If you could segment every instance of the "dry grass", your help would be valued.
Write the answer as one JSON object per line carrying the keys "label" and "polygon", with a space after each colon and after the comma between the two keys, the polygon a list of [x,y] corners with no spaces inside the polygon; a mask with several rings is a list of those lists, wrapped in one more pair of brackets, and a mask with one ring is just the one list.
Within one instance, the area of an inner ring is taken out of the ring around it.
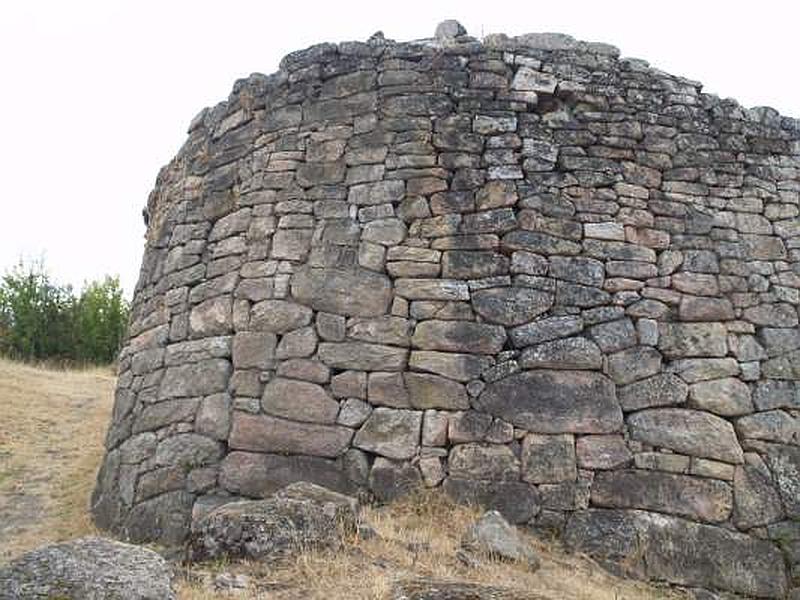
{"label": "dry grass", "polygon": [[[379,534],[371,540],[347,539],[343,548],[335,552],[307,551],[291,562],[278,566],[253,563],[191,565],[178,581],[181,600],[207,600],[230,597],[213,591],[208,582],[220,571],[248,574],[252,586],[237,598],[356,600],[385,600],[396,579],[424,577],[475,582],[507,587],[550,600],[663,600],[679,598],[671,591],[611,576],[589,560],[564,554],[557,546],[531,538],[541,557],[542,567],[533,574],[518,566],[493,561],[471,570],[454,558],[462,533],[480,512],[472,508],[452,504],[440,493],[424,491],[387,507],[367,507],[363,517]],[[109,369],[69,371],[33,367],[0,359],[0,563],[36,546],[93,532],[88,513],[88,501],[102,454],[102,444],[111,411],[114,378]]]}
{"label": "dry grass", "polygon": [[115,379],[110,368],[93,368],[81,370],[62,370],[32,366],[0,359],[0,563],[43,543],[83,535],[93,530],[88,514],[88,500],[102,453],[102,445],[112,406]]}
{"label": "dry grass", "polygon": [[386,600],[395,580],[406,578],[424,577],[444,580],[465,581],[510,588],[522,594],[533,594],[548,600],[672,600],[683,597],[670,590],[612,576],[587,559],[565,554],[554,545],[533,537],[529,538],[541,558],[541,568],[533,573],[520,566],[491,560],[476,568],[468,568],[455,558],[463,532],[480,514],[479,510],[454,504],[438,491],[426,491],[383,508],[366,508],[363,518],[378,532],[378,537],[369,540],[347,539],[344,549],[334,552],[307,551],[291,562],[278,567],[267,568],[254,563],[195,565],[186,572],[179,591],[181,600],[207,600],[222,597],[210,590],[209,582],[219,571],[247,574],[251,579],[250,589],[239,598],[286,600],[300,598],[324,600]]}

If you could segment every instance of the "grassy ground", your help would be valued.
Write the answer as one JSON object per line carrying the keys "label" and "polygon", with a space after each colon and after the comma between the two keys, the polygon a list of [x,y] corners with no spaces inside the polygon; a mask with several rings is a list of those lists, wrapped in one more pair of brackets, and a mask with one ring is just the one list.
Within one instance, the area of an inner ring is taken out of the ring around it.
{"label": "grassy ground", "polygon": [[[348,539],[338,552],[307,552],[279,567],[254,564],[228,564],[194,565],[184,570],[178,586],[181,600],[208,600],[225,596],[213,591],[210,583],[218,572],[245,573],[250,579],[249,588],[237,598],[356,600],[383,600],[397,579],[421,577],[468,581],[507,587],[550,600],[663,600],[679,598],[671,591],[611,576],[588,559],[566,555],[555,545],[530,537],[541,558],[541,569],[532,574],[520,566],[491,562],[470,570],[454,558],[462,532],[480,513],[472,508],[453,505],[439,493],[423,492],[416,496],[386,507],[367,507],[365,517],[379,535],[371,540]],[[88,517],[88,501],[102,454],[102,444],[111,409],[114,379],[109,369],[67,371],[32,367],[0,359],[0,564],[35,546],[95,532]]]}

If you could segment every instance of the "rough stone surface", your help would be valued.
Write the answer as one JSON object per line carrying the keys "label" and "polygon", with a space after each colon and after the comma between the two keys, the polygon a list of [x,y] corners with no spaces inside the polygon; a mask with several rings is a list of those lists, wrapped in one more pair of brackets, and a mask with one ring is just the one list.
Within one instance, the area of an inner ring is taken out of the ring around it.
{"label": "rough stone surface", "polygon": [[136,546],[98,537],[87,537],[38,548],[17,558],[7,565],[0,567],[0,597],[11,600],[29,598],[62,598],[66,600],[100,600],[108,598],[117,598],[121,600],[172,600],[178,597],[172,588],[173,572],[167,561],[153,551]]}
{"label": "rough stone surface", "polygon": [[[582,42],[556,33],[472,38],[455,22],[444,23],[431,39],[406,44],[376,36],[367,43],[324,44],[290,54],[273,76],[255,74],[238,81],[226,101],[200,112],[176,158],[162,170],[146,205],[147,239],[132,306],[129,337],[119,356],[118,388],[92,508],[97,525],[141,542],[181,543],[193,515],[206,513],[224,496],[256,499],[302,477],[341,491],[391,499],[417,486],[441,487],[460,500],[496,506],[509,520],[557,532],[602,501],[630,518],[608,541],[674,513],[705,524],[672,521],[646,575],[719,593],[778,597],[783,589],[769,553],[784,546],[787,569],[800,573],[800,556],[768,529],[798,518],[800,387],[800,230],[797,225],[800,184],[800,127],[797,120],[704,93],[699,83],[651,68],[605,44]],[[716,563],[721,539],[730,545],[735,571]],[[712,545],[709,557],[696,559],[697,535]],[[619,560],[641,555],[630,548]]]}
{"label": "rough stone surface", "polygon": [[307,549],[327,549],[340,547],[343,536],[356,530],[357,502],[352,498],[307,482],[298,482],[283,488],[267,499],[231,502],[218,507],[193,525],[189,546],[189,556],[195,560],[232,559],[249,559],[271,564]]}
{"label": "rough stone surface", "polygon": [[530,545],[525,541],[514,526],[509,524],[498,511],[488,511],[466,530],[461,540],[461,548],[470,554],[519,563],[529,570],[533,571],[539,568],[539,561]]}

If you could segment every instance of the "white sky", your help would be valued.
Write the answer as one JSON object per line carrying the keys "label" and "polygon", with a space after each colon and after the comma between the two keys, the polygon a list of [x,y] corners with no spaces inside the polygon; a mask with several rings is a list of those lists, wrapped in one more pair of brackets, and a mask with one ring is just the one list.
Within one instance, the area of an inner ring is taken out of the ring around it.
{"label": "white sky", "polygon": [[320,41],[365,40],[378,29],[396,40],[430,37],[439,21],[456,17],[472,35],[558,31],[586,40],[608,42],[620,47],[623,55],[642,58],[665,71],[703,81],[705,91],[739,100],[745,106],[770,105],[787,115],[800,117],[800,82],[797,77],[800,4],[794,1],[724,2],[695,0],[631,1],[482,2],[426,0],[305,2],[301,1],[187,0],[0,0],[0,174],[0,273],[22,258],[44,257],[55,280],[76,285],[106,274],[119,274],[129,293],[135,284],[142,253],[144,228],[140,214],[160,167],[168,162],[183,142],[188,121],[202,108],[227,98],[235,79],[254,72],[273,73],[282,55]]}

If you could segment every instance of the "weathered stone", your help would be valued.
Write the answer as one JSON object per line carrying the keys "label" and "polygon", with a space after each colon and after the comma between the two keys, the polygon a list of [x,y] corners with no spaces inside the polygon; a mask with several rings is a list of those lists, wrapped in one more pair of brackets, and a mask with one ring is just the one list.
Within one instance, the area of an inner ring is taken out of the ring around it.
{"label": "weathered stone", "polygon": [[513,481],[519,479],[520,468],[519,461],[508,446],[502,445],[475,443],[467,443],[454,446],[450,452],[448,464],[451,477],[470,479],[500,481]]}
{"label": "weathered stone", "polygon": [[409,363],[410,368],[433,373],[461,382],[466,382],[478,378],[485,369],[492,365],[490,358],[467,354],[419,350],[411,352]]}
{"label": "weathered stone", "polygon": [[327,424],[334,424],[339,410],[339,404],[329,396],[325,389],[314,383],[281,378],[275,378],[266,385],[264,391],[261,403],[264,412],[270,415],[296,421]]}
{"label": "weathered stone", "polygon": [[66,600],[116,598],[123,600],[173,600],[177,597],[173,588],[174,573],[168,562],[152,550],[99,537],[85,537],[79,539],[41,547],[20,556],[0,569],[0,596],[7,599],[40,598],[62,598]]}
{"label": "weathered stone", "polygon": [[542,233],[524,230],[517,230],[506,234],[502,239],[502,247],[508,250],[515,251],[525,251],[545,255],[575,255],[579,254],[581,250],[581,246],[575,242],[546,234]]}
{"label": "weathered stone", "polygon": [[410,458],[416,454],[419,446],[422,418],[421,412],[380,407],[375,409],[353,439],[353,445],[358,448],[384,456],[391,459],[401,460]]}
{"label": "weathered stone", "polygon": [[320,360],[331,368],[341,369],[399,371],[404,369],[406,365],[408,350],[397,347],[359,342],[345,342],[341,343],[329,342],[319,343],[318,354]]}
{"label": "weathered stone", "polygon": [[193,397],[225,391],[231,372],[231,365],[229,361],[224,359],[209,359],[190,364],[171,367],[166,369],[159,388],[158,399],[166,399],[182,397]]}
{"label": "weathered stone", "polygon": [[589,334],[603,352],[608,353],[617,352],[636,345],[638,340],[636,333],[635,327],[630,319],[621,319],[596,325],[589,329]]}
{"label": "weathered stone", "polygon": [[404,181],[390,180],[379,182],[356,185],[349,187],[348,199],[348,203],[361,206],[386,204],[400,201],[405,193],[405,186]]}
{"label": "weathered stone", "polygon": [[355,533],[357,504],[354,499],[307,482],[298,482],[290,485],[265,500],[231,502],[216,508],[194,525],[189,545],[189,555],[194,560],[206,560],[235,558],[257,560],[267,564],[272,564],[307,549],[333,549],[341,547],[343,535]]}
{"label": "weathered stone", "polygon": [[638,346],[609,355],[607,362],[607,372],[613,381],[618,385],[626,385],[636,381],[650,377],[661,372],[662,355],[655,349],[647,346]]}
{"label": "weathered stone", "polygon": [[303,268],[293,275],[291,284],[292,294],[297,300],[319,311],[350,316],[361,316],[365,317],[382,315],[386,312],[391,300],[391,282],[386,276],[364,269],[357,268],[349,269],[329,269]]}
{"label": "weathered stone", "polygon": [[502,287],[479,290],[472,293],[472,305],[476,312],[487,321],[507,326],[516,326],[530,321],[549,310],[553,303],[553,294],[525,287]]}
{"label": "weathered stone", "polygon": [[736,421],[735,427],[739,436],[743,438],[758,439],[768,441],[774,441],[786,444],[790,444],[800,436],[800,421],[781,410],[772,410],[742,417]]}
{"label": "weathered stone", "polygon": [[584,326],[583,320],[576,316],[558,316],[546,318],[516,327],[510,331],[510,337],[515,347],[519,348],[570,336],[582,331]]}
{"label": "weathered stone", "polygon": [[720,418],[703,412],[676,408],[642,410],[628,417],[628,424],[632,438],[654,446],[662,447],[693,456],[705,457],[735,464],[742,464],[743,454],[731,424]]}
{"label": "weathered stone", "polygon": [[305,358],[311,356],[314,352],[316,348],[318,339],[315,328],[311,326],[307,326],[284,334],[281,338],[276,350],[276,358],[283,360],[295,358]]}
{"label": "weathered stone", "polygon": [[689,389],[689,405],[694,408],[705,410],[723,416],[738,416],[753,412],[753,406],[749,389],[747,385],[735,377],[715,380],[700,382],[691,385]]}
{"label": "weathered stone", "polygon": [[733,306],[729,300],[722,298],[715,298],[688,296],[684,296],[679,306],[679,318],[683,321],[722,321],[731,320],[735,318]]}
{"label": "weathered stone", "polygon": [[756,386],[753,399],[757,409],[762,411],[778,408],[800,408],[800,383],[791,381],[773,381],[760,381]]}
{"label": "weathered stone", "polygon": [[373,372],[368,374],[367,395],[370,403],[374,405],[385,406],[396,408],[411,408],[409,393],[406,387],[404,377],[402,373],[392,372]]}
{"label": "weathered stone", "polygon": [[669,370],[680,376],[680,378],[688,383],[693,383],[735,376],[740,374],[740,365],[734,358],[691,358],[672,361],[669,366]]}
{"label": "weathered stone", "polygon": [[312,310],[306,306],[285,300],[265,300],[254,305],[250,316],[250,326],[253,330],[281,334],[309,325],[312,318]]}
{"label": "weathered stone", "polygon": [[285,486],[298,482],[307,481],[343,493],[351,493],[355,491],[353,484],[337,466],[333,460],[312,456],[270,454],[250,452],[233,451],[228,454],[220,464],[219,483],[222,488],[233,494],[257,498],[266,498]]}
{"label": "weathered stone", "polygon": [[490,511],[485,513],[473,524],[466,530],[461,540],[461,548],[470,554],[482,555],[492,559],[497,559],[519,563],[527,569],[532,571],[539,568],[539,561],[529,544],[522,538],[517,530],[505,520],[498,511]]}
{"label": "weathered stone", "polygon": [[442,277],[456,279],[476,279],[509,273],[510,262],[508,258],[501,254],[489,251],[446,251],[442,258]]}
{"label": "weathered stone", "polygon": [[302,261],[306,259],[311,248],[312,234],[312,230],[308,229],[281,229],[273,235],[271,256],[277,259]]}
{"label": "weathered stone", "polygon": [[189,323],[190,333],[192,337],[207,337],[230,333],[232,329],[232,302],[230,297],[226,296],[221,296],[204,301],[193,308],[190,314]]}
{"label": "weathered stone", "polygon": [[263,415],[253,415],[235,411],[228,443],[231,449],[250,451],[274,453],[301,454],[324,457],[335,457],[341,455],[347,448],[353,436],[353,431],[345,427],[312,423],[299,423]]}
{"label": "weathered stone", "polygon": [[443,483],[443,488],[446,494],[458,502],[471,505],[478,505],[487,509],[496,510],[505,518],[512,523],[526,523],[539,512],[540,508],[538,494],[535,487],[526,483],[515,481],[498,481],[466,479],[451,477],[447,477]]}
{"label": "weathered stone", "polygon": [[727,337],[724,325],[717,323],[659,323],[659,341],[658,348],[665,356],[671,358],[694,357],[722,357],[727,353]]}
{"label": "weathered stone", "polygon": [[762,364],[761,371],[763,377],[771,379],[800,380],[800,349],[781,356],[769,359]]}
{"label": "weathered stone", "polygon": [[369,474],[369,487],[379,501],[388,502],[413,492],[422,486],[422,480],[419,470],[407,462],[400,463],[378,456],[375,460]]}
{"label": "weathered stone", "polygon": [[744,319],[757,325],[769,327],[796,327],[798,324],[798,318],[797,309],[789,304],[782,303],[780,304],[762,304],[758,306],[745,309],[743,315]]}
{"label": "weathered stone", "polygon": [[617,389],[620,405],[624,411],[631,411],[654,407],[678,405],[686,401],[689,389],[688,385],[675,375],[663,373],[621,387]]}
{"label": "weathered stone", "polygon": [[277,337],[274,333],[264,332],[238,332],[233,339],[233,366],[237,369],[270,369],[273,365],[277,343]]}
{"label": "weathered stone", "polygon": [[613,469],[628,465],[634,458],[621,435],[590,435],[577,438],[576,443],[576,457],[578,467],[585,469]]}
{"label": "weathered stone", "polygon": [[350,319],[347,324],[347,338],[372,343],[406,346],[410,345],[410,340],[412,325],[408,319],[391,316],[372,318],[358,318]]}
{"label": "weathered stone", "polygon": [[580,257],[570,257],[554,256],[550,258],[550,276],[557,278],[588,286],[600,287],[603,283],[605,272],[603,263],[595,259]]}
{"label": "weathered stone", "polygon": [[522,353],[519,360],[521,368],[530,369],[538,368],[549,369],[570,369],[581,370],[586,369],[591,370],[601,369],[603,362],[603,356],[596,344],[584,338],[574,337],[556,340],[525,348]]}
{"label": "weathered stone", "polygon": [[543,370],[519,373],[490,384],[474,403],[475,408],[501,418],[523,429],[539,433],[614,433],[622,427],[622,414],[616,399],[613,383],[601,374],[583,371],[556,371]]}
{"label": "weathered stone", "polygon": [[504,328],[499,326],[463,321],[445,321],[431,320],[419,323],[415,329],[412,339],[412,346],[426,350],[438,350],[442,351],[493,354],[501,350],[506,340],[506,334]]}
{"label": "weathered stone", "polygon": [[626,566],[625,570],[629,573],[667,581],[679,585],[721,589],[741,594],[775,598],[781,598],[786,592],[786,573],[779,550],[769,542],[718,527],[694,523],[677,517],[671,517],[640,511],[591,509],[573,514],[567,524],[565,539],[567,546],[575,551],[584,552],[600,560]]}
{"label": "weathered stone", "polygon": [[769,468],[782,500],[785,512],[788,518],[797,520],[800,516],[800,447],[791,445],[777,444],[769,444],[766,449],[765,459]]}
{"label": "weathered stone", "polygon": [[484,441],[493,421],[490,415],[472,410],[467,411],[455,413],[450,415],[448,423],[447,436],[451,444]]}
{"label": "weathered stone", "polygon": [[524,439],[522,446],[522,480],[535,484],[548,483],[556,483],[576,480],[577,474],[574,437],[569,434],[551,435],[527,434]]}
{"label": "weathered stone", "polygon": [[411,406],[416,409],[435,409],[462,410],[469,407],[469,401],[465,387],[461,384],[433,374],[415,373],[408,372],[403,375]]}
{"label": "weathered stone", "polygon": [[783,518],[783,511],[779,495],[777,490],[768,476],[757,468],[750,465],[736,466],[734,481],[734,509],[733,518],[737,528],[745,530],[775,522]]}
{"label": "weathered stone", "polygon": [[713,523],[725,521],[731,513],[733,504],[733,496],[730,486],[715,480],[643,470],[628,470],[624,471],[606,471],[598,473],[594,479],[591,495],[592,503],[597,506],[615,508],[631,508],[657,511]]}
{"label": "weathered stone", "polygon": [[200,404],[195,417],[195,431],[203,435],[208,436],[221,441],[226,441],[228,436],[231,420],[231,399],[228,394],[220,393],[205,397]]}

